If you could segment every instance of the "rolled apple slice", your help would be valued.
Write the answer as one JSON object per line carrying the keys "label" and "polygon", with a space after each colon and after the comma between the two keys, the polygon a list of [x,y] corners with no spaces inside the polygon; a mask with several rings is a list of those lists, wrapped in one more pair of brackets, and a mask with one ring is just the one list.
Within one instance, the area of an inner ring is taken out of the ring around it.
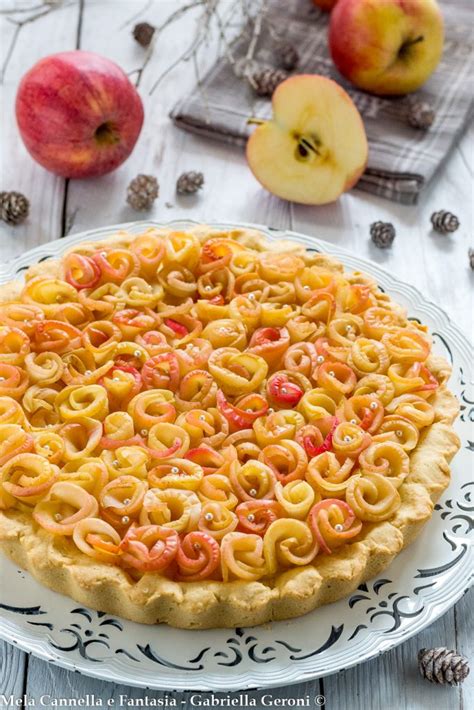
{"label": "rolled apple slice", "polygon": [[368,152],[368,145],[362,118],[348,94],[334,81],[320,75],[299,75],[290,78],[280,84],[273,94],[273,119],[259,125],[249,139],[247,145],[247,159],[251,170],[259,182],[274,195],[284,199],[304,204],[316,205],[332,202],[356,183],[366,167]]}

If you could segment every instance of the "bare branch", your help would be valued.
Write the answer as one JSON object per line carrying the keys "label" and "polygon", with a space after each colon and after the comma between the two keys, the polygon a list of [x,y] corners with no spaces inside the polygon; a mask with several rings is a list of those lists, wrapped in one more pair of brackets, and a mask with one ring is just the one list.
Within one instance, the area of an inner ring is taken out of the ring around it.
{"label": "bare branch", "polygon": [[[132,73],[137,73],[137,86],[140,81],[144,70],[151,58],[156,42],[157,37],[168,27],[193,8],[202,7],[201,12],[197,20],[193,39],[185,51],[175,59],[155,81],[150,91],[152,95],[159,84],[182,62],[192,60],[199,90],[203,90],[201,74],[198,58],[198,54],[201,47],[209,45],[212,33],[217,31],[220,45],[224,47],[224,52],[236,75],[248,77],[253,64],[253,59],[258,43],[267,9],[267,0],[235,0],[230,4],[229,11],[222,16],[220,11],[223,0],[193,0],[171,13],[162,24],[157,26],[142,67]],[[238,30],[245,32],[248,37],[249,43],[246,54],[243,60],[243,70],[239,71],[238,64],[232,50],[231,43],[231,36],[236,34]],[[236,12],[239,12],[239,22],[233,24]]]}
{"label": "bare branch", "polygon": [[180,17],[191,9],[198,6],[206,5],[209,0],[196,0],[178,9],[171,14],[162,25],[157,26],[155,29],[155,36],[159,35],[165,28],[171,24]]}
{"label": "bare branch", "polygon": [[27,24],[31,23],[51,13],[59,10],[65,8],[70,7],[77,4],[77,0],[72,0],[66,3],[49,4],[42,4],[40,11],[35,14],[21,20],[18,20],[7,15],[6,19],[20,28]]}
{"label": "bare branch", "polygon": [[262,0],[262,3],[255,20],[253,32],[251,40],[249,44],[245,59],[247,66],[247,70],[253,60],[258,41],[260,37],[262,26],[263,20],[267,10],[267,0]]}
{"label": "bare branch", "polygon": [[148,0],[145,4],[139,11],[135,13],[121,25],[119,26],[119,30],[123,29],[128,26],[137,19],[150,8],[153,4],[153,0]]}
{"label": "bare branch", "polygon": [[4,9],[0,9],[0,15],[6,15],[19,14],[31,12],[44,8],[44,4],[39,4],[41,5],[37,5],[24,8],[12,8],[14,7]]}

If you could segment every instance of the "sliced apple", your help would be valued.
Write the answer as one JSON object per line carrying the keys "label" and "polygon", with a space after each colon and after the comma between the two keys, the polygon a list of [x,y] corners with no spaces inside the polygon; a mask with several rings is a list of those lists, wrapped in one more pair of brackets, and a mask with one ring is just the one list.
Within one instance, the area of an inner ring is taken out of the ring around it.
{"label": "sliced apple", "polygon": [[368,146],[362,118],[348,94],[334,81],[320,75],[299,75],[287,79],[278,86],[273,95],[273,119],[259,125],[248,140],[246,153],[249,166],[257,180],[269,191],[280,198],[304,204],[316,205],[332,202],[357,182],[367,164]]}

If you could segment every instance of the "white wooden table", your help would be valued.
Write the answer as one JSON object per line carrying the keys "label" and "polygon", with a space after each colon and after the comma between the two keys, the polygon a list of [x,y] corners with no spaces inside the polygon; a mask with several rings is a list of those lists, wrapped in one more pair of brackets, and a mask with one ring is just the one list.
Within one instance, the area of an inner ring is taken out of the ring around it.
{"label": "white wooden table", "polygon": [[[148,217],[163,221],[185,217],[206,221],[244,221],[297,230],[334,242],[375,261],[414,285],[445,310],[472,339],[474,272],[468,268],[467,249],[474,245],[472,164],[474,139],[472,128],[455,149],[434,184],[425,193],[418,207],[403,207],[355,190],[328,207],[312,208],[286,203],[264,192],[252,176],[240,151],[180,132],[167,117],[179,94],[192,88],[194,77],[190,64],[181,64],[150,98],[150,85],[189,40],[194,20],[192,14],[162,36],[152,58],[141,77],[139,90],[146,107],[146,122],[134,154],[117,172],[100,179],[69,182],[51,175],[31,160],[19,139],[13,111],[15,93],[21,76],[35,61],[49,53],[77,48],[96,51],[118,62],[129,73],[143,65],[144,52],[131,38],[132,17],[144,9],[140,17],[158,25],[182,0],[63,0],[63,7],[19,27],[0,15],[0,64],[3,68],[1,112],[1,190],[19,190],[31,199],[31,217],[19,227],[0,226],[0,258],[7,260],[37,245],[85,229],[138,219],[136,214],[125,203],[125,191],[130,179],[140,172],[156,174],[160,183],[160,196]],[[460,689],[439,688],[422,681],[417,674],[416,657],[418,648],[440,645],[456,648],[468,656],[472,653],[474,633],[471,592],[426,631],[386,655],[344,673],[307,684],[272,690],[273,700],[324,694],[327,709],[395,708],[451,710],[467,708],[474,695],[474,672]],[[1,643],[0,693],[21,697],[24,692],[38,704],[40,696],[52,696],[43,706],[54,707],[54,698],[85,698],[87,694],[119,702],[119,695],[157,700],[165,694],[118,686],[64,671]],[[206,185],[199,196],[177,198],[174,185],[181,171],[197,168],[205,174]],[[391,250],[379,251],[369,242],[369,225],[379,219],[393,222],[398,234]],[[462,227],[450,238],[432,233],[429,219],[433,210],[447,208],[459,216]],[[0,11],[40,6],[41,0],[0,0]],[[192,707],[189,695],[174,695],[179,707]],[[13,17],[24,20],[32,14],[23,11]],[[256,691],[248,696],[259,699],[263,693]]]}

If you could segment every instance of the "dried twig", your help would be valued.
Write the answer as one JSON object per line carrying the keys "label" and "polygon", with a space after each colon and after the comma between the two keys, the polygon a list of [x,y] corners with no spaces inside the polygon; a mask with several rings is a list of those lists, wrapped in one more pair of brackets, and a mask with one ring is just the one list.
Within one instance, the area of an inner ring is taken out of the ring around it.
{"label": "dried twig", "polygon": [[119,30],[123,29],[131,24],[150,8],[153,4],[153,0],[148,0],[143,7],[126,20],[123,24],[119,26]]}
{"label": "dried twig", "polygon": [[33,12],[40,9],[44,8],[44,4],[37,5],[23,8],[16,8],[12,7],[8,8],[0,8],[0,15],[23,14],[21,13]]}
{"label": "dried twig", "polygon": [[[154,92],[159,84],[182,62],[192,60],[198,85],[202,90],[202,82],[198,57],[201,47],[209,45],[211,34],[217,30],[219,42],[224,48],[224,52],[236,75],[243,76],[249,80],[256,50],[262,29],[263,22],[267,11],[267,0],[255,0],[251,3],[247,0],[235,0],[230,6],[230,11],[224,20],[220,12],[221,0],[195,0],[172,12],[163,23],[156,28],[150,48],[141,70],[137,70],[140,79],[144,69],[151,57],[157,36],[178,19],[190,10],[197,7],[203,8],[197,20],[195,33],[190,44],[184,52],[175,59],[155,81],[151,89],[150,94]],[[230,30],[233,26],[232,22],[238,10],[240,22],[234,27],[243,31],[246,25],[250,25],[249,38],[249,45],[242,64],[236,61],[231,48]]]}
{"label": "dried twig", "polygon": [[15,14],[19,11],[12,11],[6,16],[6,20],[14,24],[20,28],[27,24],[31,23],[47,15],[60,9],[66,8],[71,6],[77,4],[78,0],[72,0],[69,2],[64,3],[62,2],[52,3],[45,2],[40,6],[36,6],[36,8],[32,7],[28,10],[32,11],[36,9],[40,9],[37,13],[23,19],[17,19],[9,15]]}
{"label": "dried twig", "polygon": [[262,0],[260,8],[255,19],[253,31],[252,35],[245,58],[246,67],[243,74],[247,75],[248,71],[248,68],[253,61],[257,45],[261,32],[263,19],[267,10],[267,0]]}
{"label": "dried twig", "polygon": [[[15,30],[3,63],[0,73],[0,84],[2,84],[7,68],[15,47],[21,28],[25,25],[33,22],[57,10],[77,4],[78,0],[72,0],[64,4],[62,0],[43,0],[42,5],[31,6],[27,8],[15,9],[11,8],[10,10],[4,9],[0,10],[0,14],[5,15],[6,20],[15,26]],[[21,19],[17,19],[11,16],[20,12],[30,12],[37,13]]]}

